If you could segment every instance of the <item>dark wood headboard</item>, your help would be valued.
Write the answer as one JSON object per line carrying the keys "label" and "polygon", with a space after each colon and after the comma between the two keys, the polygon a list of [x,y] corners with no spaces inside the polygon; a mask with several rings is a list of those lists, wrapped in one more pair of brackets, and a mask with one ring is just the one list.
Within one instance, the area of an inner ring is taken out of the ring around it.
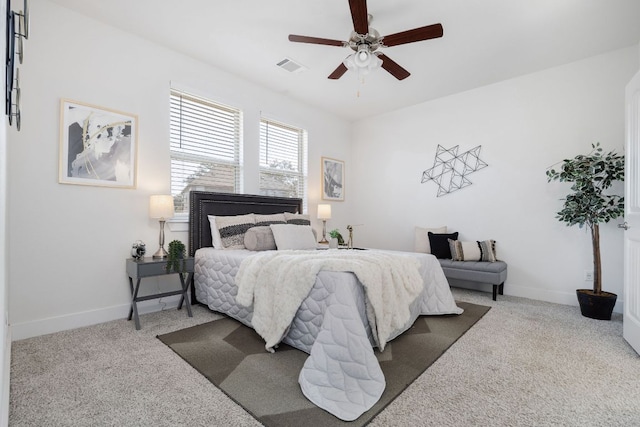
{"label": "dark wood headboard", "polygon": [[203,247],[212,247],[211,231],[207,215],[224,216],[240,215],[249,213],[266,214],[271,214],[287,212],[296,213],[302,213],[302,199],[241,194],[192,191],[190,195],[189,222],[189,256],[194,256],[196,250]]}

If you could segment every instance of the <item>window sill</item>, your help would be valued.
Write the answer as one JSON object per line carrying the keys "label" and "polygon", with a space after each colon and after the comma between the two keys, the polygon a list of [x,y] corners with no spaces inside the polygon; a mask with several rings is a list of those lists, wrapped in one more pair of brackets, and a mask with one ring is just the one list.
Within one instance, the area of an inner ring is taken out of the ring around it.
{"label": "window sill", "polygon": [[175,232],[188,232],[188,216],[184,216],[174,217],[166,222],[170,231]]}

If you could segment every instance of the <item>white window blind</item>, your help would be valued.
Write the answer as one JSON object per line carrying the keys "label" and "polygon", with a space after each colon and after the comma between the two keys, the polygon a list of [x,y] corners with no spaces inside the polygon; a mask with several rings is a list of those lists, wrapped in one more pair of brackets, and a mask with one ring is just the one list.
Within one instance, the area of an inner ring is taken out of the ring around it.
{"label": "white window blind", "polygon": [[307,144],[306,131],[279,123],[262,119],[260,123],[260,193],[264,195],[284,197],[295,197],[302,198],[306,207],[307,156],[306,150]]}
{"label": "white window blind", "polygon": [[189,213],[189,194],[191,190],[225,192],[239,192],[241,166],[240,157],[242,118],[240,110],[215,103],[211,101],[181,92],[172,90],[170,97],[170,142],[171,164],[171,190],[174,200],[176,213]]}

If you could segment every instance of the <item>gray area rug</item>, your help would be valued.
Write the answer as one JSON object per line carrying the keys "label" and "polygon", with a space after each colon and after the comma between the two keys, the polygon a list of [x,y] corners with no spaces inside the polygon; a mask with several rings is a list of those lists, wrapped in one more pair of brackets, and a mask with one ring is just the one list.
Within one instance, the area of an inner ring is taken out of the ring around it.
{"label": "gray area rug", "polygon": [[255,331],[230,318],[226,318],[157,336],[160,340],[171,348],[188,363],[266,426],[290,426],[311,425],[316,426],[365,425],[400,394],[488,311],[490,307],[469,303],[457,302],[466,311],[460,316],[420,316],[411,329],[388,344],[383,353],[375,351],[387,381],[386,389],[376,405],[353,422],[344,422],[314,405],[304,397],[298,384],[298,375],[308,355],[287,345],[281,345],[274,354],[265,351],[264,342]]}

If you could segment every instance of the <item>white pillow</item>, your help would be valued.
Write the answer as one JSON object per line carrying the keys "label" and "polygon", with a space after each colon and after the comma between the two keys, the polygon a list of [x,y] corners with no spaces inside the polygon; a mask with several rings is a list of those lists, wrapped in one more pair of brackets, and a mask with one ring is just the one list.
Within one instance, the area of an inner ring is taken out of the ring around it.
{"label": "white pillow", "polygon": [[425,253],[431,253],[431,249],[429,240],[428,236],[428,232],[436,234],[447,234],[447,227],[445,226],[440,227],[436,228],[424,228],[415,226],[414,248],[414,252]]}
{"label": "white pillow", "polygon": [[208,215],[208,217],[210,225],[212,240],[212,244],[215,249],[224,249],[221,239],[220,234],[215,221],[215,216],[213,215]]}
{"label": "white pillow", "polygon": [[307,225],[285,224],[272,224],[270,227],[273,233],[275,242],[278,250],[308,250],[318,248],[311,227]]}

